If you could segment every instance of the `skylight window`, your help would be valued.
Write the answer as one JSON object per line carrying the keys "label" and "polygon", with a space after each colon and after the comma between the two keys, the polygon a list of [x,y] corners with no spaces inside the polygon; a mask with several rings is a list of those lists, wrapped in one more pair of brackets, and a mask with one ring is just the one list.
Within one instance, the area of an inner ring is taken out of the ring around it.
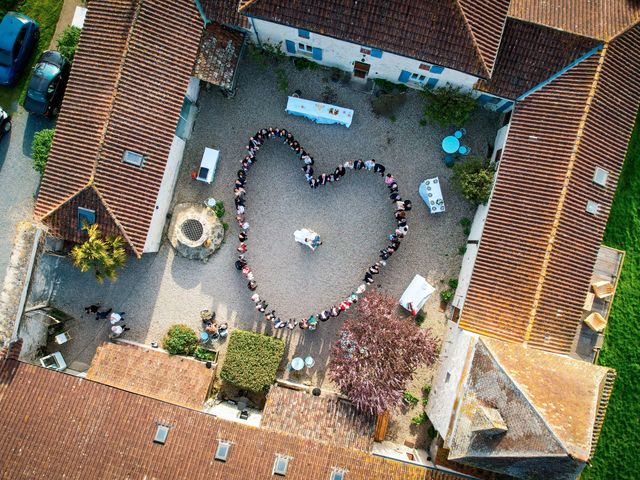
{"label": "skylight window", "polygon": [[289,458],[281,455],[277,455],[274,464],[273,475],[285,476],[287,471],[288,466]]}
{"label": "skylight window", "polygon": [[219,461],[226,462],[228,457],[231,444],[229,442],[223,441],[219,441],[217,449],[214,458]]}
{"label": "skylight window", "polygon": [[157,425],[157,428],[155,436],[153,442],[156,443],[164,445],[166,442],[169,431],[169,427],[164,425]]}
{"label": "skylight window", "polygon": [[330,480],[345,480],[345,471],[340,469],[334,468],[331,473]]}
{"label": "skylight window", "polygon": [[596,215],[598,212],[599,208],[599,204],[593,201],[589,200],[588,202],[587,200],[586,211],[591,214]]}
{"label": "skylight window", "polygon": [[593,178],[593,182],[603,187],[606,187],[607,182],[608,178],[608,172],[600,167],[596,167]]}
{"label": "skylight window", "polygon": [[126,163],[137,166],[142,166],[145,159],[145,156],[139,153],[128,150],[125,150],[123,156],[123,162]]}

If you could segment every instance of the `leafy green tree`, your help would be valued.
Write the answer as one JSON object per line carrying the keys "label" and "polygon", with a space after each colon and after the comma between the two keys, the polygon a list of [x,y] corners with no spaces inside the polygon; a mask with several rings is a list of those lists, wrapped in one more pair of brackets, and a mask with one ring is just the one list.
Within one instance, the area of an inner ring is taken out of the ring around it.
{"label": "leafy green tree", "polygon": [[473,157],[454,165],[453,169],[454,173],[453,178],[453,184],[465,198],[476,205],[485,204],[489,199],[491,193],[495,172],[495,168],[485,159],[477,157]]}
{"label": "leafy green tree", "polygon": [[88,233],[89,237],[84,243],[73,247],[70,254],[74,264],[82,272],[87,272],[93,270],[96,279],[101,285],[107,277],[114,282],[117,278],[117,270],[123,266],[126,262],[127,255],[124,246],[124,240],[119,236],[108,236],[103,238],[97,224],[89,226],[85,223],[82,228]]}
{"label": "leafy green tree", "polygon": [[173,355],[191,355],[195,353],[198,346],[198,337],[195,331],[187,325],[182,324],[178,324],[170,327],[162,342],[163,348]]}
{"label": "leafy green tree", "polygon": [[74,26],[68,26],[63,31],[57,41],[57,49],[69,62],[73,62],[75,53],[80,37],[81,29]]}
{"label": "leafy green tree", "polygon": [[55,133],[55,129],[45,129],[35,133],[32,144],[32,152],[33,168],[42,175],[44,174],[48,157],[51,147],[53,138]]}
{"label": "leafy green tree", "polygon": [[467,123],[472,113],[478,105],[472,95],[468,92],[462,91],[461,87],[455,87],[449,86],[432,89],[425,88],[422,92],[422,96],[427,100],[424,110],[424,115],[425,119],[442,127],[461,127]]}

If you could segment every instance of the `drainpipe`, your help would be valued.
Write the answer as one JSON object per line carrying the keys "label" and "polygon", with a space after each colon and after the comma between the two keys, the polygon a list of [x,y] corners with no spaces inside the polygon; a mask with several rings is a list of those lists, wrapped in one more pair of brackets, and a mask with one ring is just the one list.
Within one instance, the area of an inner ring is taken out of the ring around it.
{"label": "drainpipe", "polygon": [[253,30],[256,36],[257,41],[260,48],[262,49],[262,44],[257,30],[255,27],[254,18],[249,16]]}
{"label": "drainpipe", "polygon": [[200,0],[195,0],[195,3],[197,8],[204,23],[204,27],[205,29],[210,22],[209,20],[208,20],[203,8]]}

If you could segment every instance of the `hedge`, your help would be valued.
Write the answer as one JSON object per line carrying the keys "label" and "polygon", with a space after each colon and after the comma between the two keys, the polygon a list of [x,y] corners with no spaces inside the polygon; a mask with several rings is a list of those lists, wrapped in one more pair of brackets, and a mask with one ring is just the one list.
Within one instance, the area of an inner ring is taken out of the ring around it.
{"label": "hedge", "polygon": [[266,392],[276,379],[276,374],[284,354],[284,343],[278,339],[260,334],[235,329],[230,335],[230,340],[223,366],[220,373],[222,379],[242,389],[254,392]]}

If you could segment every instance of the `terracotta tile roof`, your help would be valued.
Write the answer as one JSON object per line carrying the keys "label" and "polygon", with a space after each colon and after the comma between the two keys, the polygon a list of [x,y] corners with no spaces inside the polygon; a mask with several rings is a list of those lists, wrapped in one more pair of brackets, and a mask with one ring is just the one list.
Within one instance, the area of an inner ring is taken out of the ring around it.
{"label": "terracotta tile roof", "polygon": [[493,70],[504,27],[510,0],[458,0],[460,6],[474,38],[476,45],[479,50],[487,70],[490,74]]}
{"label": "terracotta tile roof", "polygon": [[604,40],[608,40],[620,33],[640,20],[640,3],[630,0],[511,0],[509,16],[552,27],[558,29]]}
{"label": "terracotta tile roof", "polygon": [[370,451],[373,444],[373,435],[375,428],[375,418],[359,413],[351,403],[325,392],[319,397],[314,396],[307,392],[295,390],[283,387],[272,387],[269,392],[262,419],[261,426],[265,428],[289,433],[337,445],[366,451]]}
{"label": "terracotta tile roof", "polygon": [[[612,370],[568,357],[525,347],[521,345],[487,338],[479,338],[476,343],[469,375],[459,399],[455,422],[448,440],[450,448],[449,459],[521,478],[575,479],[590,457],[594,446],[594,427],[604,415],[610,389]],[[478,430],[477,413],[481,409],[497,412],[506,425],[505,433],[486,434]]]}
{"label": "terracotta tile roof", "polygon": [[211,23],[206,28],[201,38],[199,49],[194,68],[193,75],[202,80],[229,90],[233,88],[234,78],[238,64],[240,52],[244,41],[244,34],[216,23]]}
{"label": "terracotta tile roof", "polygon": [[[94,186],[101,200],[135,253],[142,253],[160,185],[198,46],[202,23],[191,0],[107,0],[90,4],[43,182],[36,207],[36,214],[41,217],[49,214],[90,184]],[[130,150],[146,155],[143,168],[122,163],[124,150]],[[49,220],[55,230],[62,231],[69,226],[53,223]],[[60,219],[74,217],[73,213],[60,215]]]}
{"label": "terracotta tile roof", "polygon": [[598,40],[515,19],[509,18],[506,23],[502,41],[491,80],[480,80],[476,86],[477,89],[489,92],[506,98],[515,99],[567,67],[602,43]]}
{"label": "terracotta tile roof", "polygon": [[207,368],[203,362],[179,356],[171,356],[166,352],[125,343],[104,343],[97,349],[86,377],[91,380],[142,395],[198,410],[202,409],[216,370]]}
{"label": "terracotta tile roof", "polygon": [[[262,480],[273,479],[272,471],[276,454],[291,456],[286,479],[328,479],[333,467],[347,469],[349,480],[455,480],[453,475],[378,457],[359,451],[283,433],[259,429],[218,419],[214,416],[87,380],[8,359],[0,369],[0,467],[0,477],[15,479],[52,478],[83,479],[112,478],[146,478],[180,480]],[[232,443],[227,462],[214,461],[218,440],[226,440]],[[158,423],[171,428],[164,446],[152,442]]]}
{"label": "terracotta tile roof", "polygon": [[[292,0],[284,3],[278,0],[256,0],[247,4],[242,10],[243,14],[349,41],[359,45],[372,47],[454,69],[484,78],[488,77],[489,73],[477,48],[457,0],[372,0],[365,2],[355,2],[351,0],[326,0],[322,2],[311,0]],[[467,9],[473,14],[473,24],[479,36],[481,31],[476,15],[494,9],[484,8]],[[496,28],[486,28],[492,38],[482,42],[483,50],[490,56]]]}
{"label": "terracotta tile roof", "polygon": [[247,18],[239,13],[239,7],[248,1],[246,0],[199,0],[209,21],[221,23],[227,25],[248,29],[250,26]]}
{"label": "terracotta tile roof", "polygon": [[[467,330],[503,339],[528,342],[532,346],[550,351],[570,352],[582,314],[582,310],[618,178],[640,101],[640,77],[628,73],[640,71],[640,26],[636,26],[606,46],[601,54],[590,57],[516,105],[469,288],[461,315],[460,325]],[[597,165],[610,173],[606,188],[595,184],[592,180]],[[585,211],[589,199],[600,205],[595,216]]]}

